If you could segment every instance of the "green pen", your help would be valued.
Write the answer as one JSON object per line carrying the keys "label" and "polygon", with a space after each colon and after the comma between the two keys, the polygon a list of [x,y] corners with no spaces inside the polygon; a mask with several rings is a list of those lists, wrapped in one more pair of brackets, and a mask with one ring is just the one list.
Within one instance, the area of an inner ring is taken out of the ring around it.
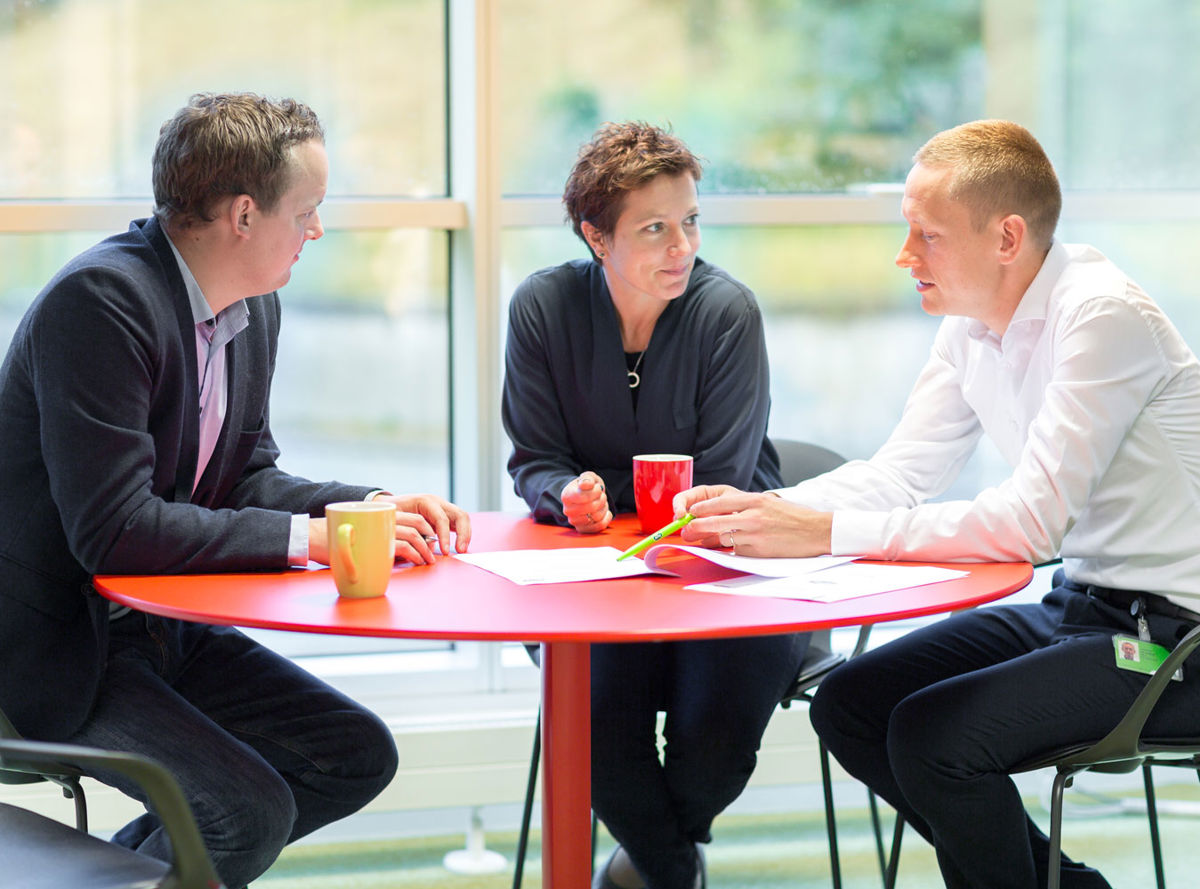
{"label": "green pen", "polygon": [[670,523],[634,545],[617,557],[617,561],[636,555],[648,548],[656,542],[678,531],[693,520],[694,516],[688,513],[682,517]]}

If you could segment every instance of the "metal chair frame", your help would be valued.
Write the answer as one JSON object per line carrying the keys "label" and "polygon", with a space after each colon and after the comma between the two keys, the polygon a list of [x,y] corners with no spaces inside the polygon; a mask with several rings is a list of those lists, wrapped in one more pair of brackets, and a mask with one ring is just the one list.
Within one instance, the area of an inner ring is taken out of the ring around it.
{"label": "metal chair frame", "polygon": [[43,777],[64,775],[78,780],[86,769],[104,769],[126,775],[143,787],[153,811],[159,816],[170,840],[174,859],[170,863],[160,862],[18,806],[0,803],[0,860],[10,862],[19,854],[25,863],[0,870],[0,887],[57,887],[67,885],[82,889],[92,885],[113,889],[124,886],[133,889],[222,889],[189,807],[177,782],[162,766],[142,756],[73,745],[6,739],[0,741],[0,768]]}

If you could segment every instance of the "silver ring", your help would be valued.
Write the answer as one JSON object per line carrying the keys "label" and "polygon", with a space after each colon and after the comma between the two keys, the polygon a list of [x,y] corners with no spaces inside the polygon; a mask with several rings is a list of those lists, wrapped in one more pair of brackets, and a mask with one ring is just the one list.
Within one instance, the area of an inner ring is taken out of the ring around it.
{"label": "silver ring", "polygon": [[725,529],[727,530],[721,533],[727,533],[730,537],[728,546],[731,548],[735,548],[736,544],[734,538],[734,529]]}

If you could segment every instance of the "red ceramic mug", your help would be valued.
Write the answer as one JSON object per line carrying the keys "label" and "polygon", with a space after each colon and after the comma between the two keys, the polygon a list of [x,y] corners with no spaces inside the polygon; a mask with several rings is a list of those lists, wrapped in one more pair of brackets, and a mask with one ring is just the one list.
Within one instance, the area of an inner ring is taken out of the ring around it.
{"label": "red ceramic mug", "polygon": [[650,534],[670,523],[674,518],[672,503],[674,496],[691,487],[693,475],[693,458],[687,455],[669,454],[642,454],[633,457],[633,481],[636,510],[644,533]]}

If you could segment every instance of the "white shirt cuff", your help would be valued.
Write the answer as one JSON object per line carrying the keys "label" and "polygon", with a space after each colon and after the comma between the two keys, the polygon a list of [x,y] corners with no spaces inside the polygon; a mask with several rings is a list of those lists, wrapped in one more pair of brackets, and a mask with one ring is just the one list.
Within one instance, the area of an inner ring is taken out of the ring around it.
{"label": "white shirt cuff", "polygon": [[309,556],[308,522],[310,517],[306,514],[292,515],[288,549],[288,565],[303,567],[308,564]]}
{"label": "white shirt cuff", "polygon": [[855,555],[879,558],[887,558],[881,554],[884,529],[889,513],[882,511],[852,510],[836,510],[833,514],[831,534],[831,555]]}

